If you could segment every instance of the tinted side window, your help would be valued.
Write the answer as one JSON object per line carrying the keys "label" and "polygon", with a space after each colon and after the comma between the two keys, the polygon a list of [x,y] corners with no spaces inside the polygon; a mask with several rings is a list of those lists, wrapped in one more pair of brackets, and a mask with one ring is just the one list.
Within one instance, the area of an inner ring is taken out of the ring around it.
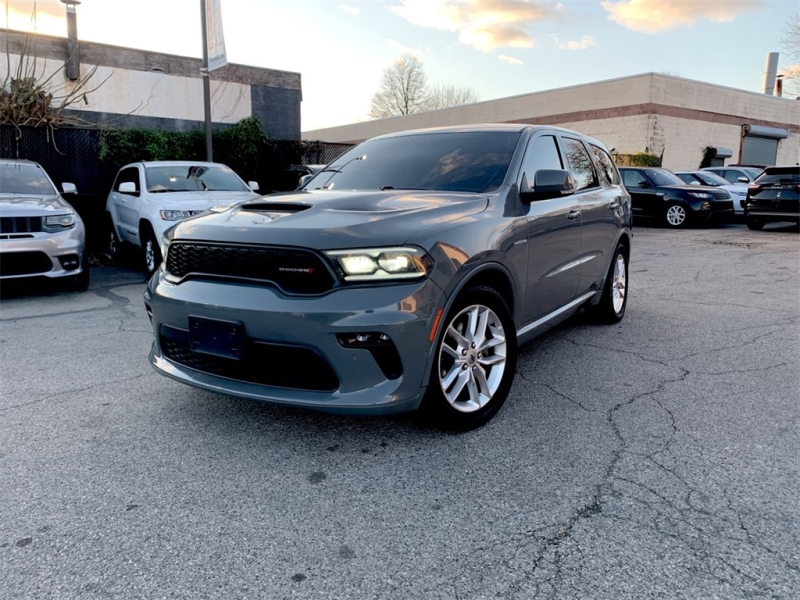
{"label": "tinted side window", "polygon": [[527,180],[529,186],[533,185],[536,171],[543,169],[553,169],[560,170],[564,168],[558,147],[554,136],[544,135],[533,140],[528,146],[522,165],[522,172],[525,173]]}
{"label": "tinted side window", "polygon": [[727,170],[721,173],[724,178],[730,182],[735,183],[739,183],[737,178],[743,175],[743,174],[737,171],[731,170]]}
{"label": "tinted side window", "polygon": [[137,194],[140,190],[139,173],[137,167],[131,167],[121,170],[114,184],[114,190],[118,191],[121,184],[125,182],[133,182],[135,186]]}
{"label": "tinted side window", "polygon": [[562,138],[566,155],[575,184],[575,190],[578,191],[599,186],[599,182],[590,157],[582,143],[578,140],[571,138]]}
{"label": "tinted side window", "polygon": [[620,183],[618,175],[611,158],[604,150],[594,145],[589,145],[596,161],[600,175],[604,182],[609,185],[616,185]]}
{"label": "tinted side window", "polygon": [[647,182],[647,180],[639,171],[635,170],[624,170],[622,174],[625,187],[630,188],[637,188],[640,182]]}

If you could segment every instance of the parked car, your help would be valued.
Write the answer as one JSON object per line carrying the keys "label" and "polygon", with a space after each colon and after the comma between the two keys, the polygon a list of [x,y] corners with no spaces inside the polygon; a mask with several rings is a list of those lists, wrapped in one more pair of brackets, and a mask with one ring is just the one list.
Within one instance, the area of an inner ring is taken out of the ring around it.
{"label": "parked car", "polygon": [[624,167],[619,169],[623,179],[624,184],[631,196],[634,216],[659,220],[668,227],[675,228],[685,227],[691,224],[722,220],[733,215],[732,200],[727,191],[708,186],[688,185],[674,173],[662,168]]}
{"label": "parked car", "polygon": [[625,316],[631,232],[630,198],[604,145],[567,129],[525,125],[485,125],[402,132],[371,139],[344,153],[300,191],[278,194],[191,217],[168,231],[164,240],[165,263],[148,283],[145,298],[155,337],[149,359],[159,372],[180,382],[227,395],[334,412],[385,414],[425,407],[450,428],[472,428],[489,420],[504,403],[514,378],[517,346],[587,306],[602,321],[617,322]]}
{"label": "parked car", "polygon": [[759,230],[763,228],[765,223],[787,221],[800,225],[800,166],[791,166],[787,167],[768,167],[748,188],[747,198],[744,202],[744,213],[747,226],[752,230]]}
{"label": "parked car", "polygon": [[257,197],[258,184],[254,182],[245,183],[227,166],[217,163],[177,161],[154,161],[129,164],[120,169],[107,199],[106,207],[109,227],[108,254],[113,257],[119,252],[121,241],[142,248],[147,272],[152,273],[161,263],[160,241],[165,230],[181,220],[221,204],[230,204]]}
{"label": "parked car", "polygon": [[[77,289],[86,289],[90,281],[90,272],[86,257],[85,229],[81,218],[71,205],[63,198],[44,169],[36,161],[0,159],[0,281],[33,277],[43,277],[55,280],[64,280]],[[73,183],[62,183],[63,194],[76,194],[76,189]]]}
{"label": "parked car", "polygon": [[734,184],[712,172],[708,171],[683,171],[674,173],[686,183],[692,185],[704,185],[721,189],[727,191],[731,197],[733,204],[733,209],[735,214],[743,214],[743,208],[741,202],[747,195],[747,187],[744,183],[738,182]]}
{"label": "parked car", "polygon": [[748,184],[754,181],[764,170],[759,167],[741,166],[726,166],[721,167],[708,167],[700,170],[714,173],[722,177],[732,183],[741,183]]}

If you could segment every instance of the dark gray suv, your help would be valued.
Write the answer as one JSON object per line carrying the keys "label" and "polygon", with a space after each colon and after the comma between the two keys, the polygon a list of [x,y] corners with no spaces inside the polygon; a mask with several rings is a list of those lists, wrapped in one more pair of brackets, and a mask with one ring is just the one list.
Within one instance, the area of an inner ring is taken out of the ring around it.
{"label": "dark gray suv", "polygon": [[631,233],[631,202],[603,143],[564,129],[523,125],[487,125],[413,131],[373,138],[346,152],[299,190],[216,209],[183,221],[167,232],[161,245],[165,263],[150,280],[144,297],[156,336],[149,359],[159,372],[182,382],[221,394],[335,412],[381,415],[425,407],[446,426],[465,429],[483,424],[497,412],[508,395],[515,372],[517,346],[587,306],[603,322],[618,322],[625,314]]}

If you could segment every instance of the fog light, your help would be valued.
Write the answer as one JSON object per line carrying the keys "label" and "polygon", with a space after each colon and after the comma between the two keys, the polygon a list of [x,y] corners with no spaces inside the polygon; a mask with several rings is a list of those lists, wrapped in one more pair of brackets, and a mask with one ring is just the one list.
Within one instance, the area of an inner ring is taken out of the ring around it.
{"label": "fog light", "polygon": [[60,256],[59,260],[63,269],[68,271],[78,269],[80,266],[80,260],[78,255],[72,254],[70,255]]}
{"label": "fog light", "polygon": [[711,203],[706,201],[701,204],[700,209],[702,211],[707,211],[711,209]]}
{"label": "fog light", "polygon": [[340,345],[346,348],[368,350],[386,378],[392,380],[399,378],[403,372],[401,359],[395,345],[387,334],[376,332],[360,332],[356,333],[337,334],[337,339]]}

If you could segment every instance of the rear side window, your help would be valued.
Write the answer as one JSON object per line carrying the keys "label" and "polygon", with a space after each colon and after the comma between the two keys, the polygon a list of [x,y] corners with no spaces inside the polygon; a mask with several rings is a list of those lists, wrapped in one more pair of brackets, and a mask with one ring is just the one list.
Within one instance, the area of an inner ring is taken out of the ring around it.
{"label": "rear side window", "polygon": [[579,140],[571,138],[562,138],[566,155],[575,183],[575,191],[578,191],[600,186],[590,157],[582,143]]}
{"label": "rear side window", "polygon": [[617,185],[620,183],[618,175],[610,156],[602,149],[594,145],[590,145],[590,148],[594,157],[602,180],[608,185]]}
{"label": "rear side window", "polygon": [[129,167],[120,171],[114,184],[113,189],[119,192],[120,184],[127,182],[133,182],[135,186],[137,195],[140,189],[139,174],[137,167]]}

